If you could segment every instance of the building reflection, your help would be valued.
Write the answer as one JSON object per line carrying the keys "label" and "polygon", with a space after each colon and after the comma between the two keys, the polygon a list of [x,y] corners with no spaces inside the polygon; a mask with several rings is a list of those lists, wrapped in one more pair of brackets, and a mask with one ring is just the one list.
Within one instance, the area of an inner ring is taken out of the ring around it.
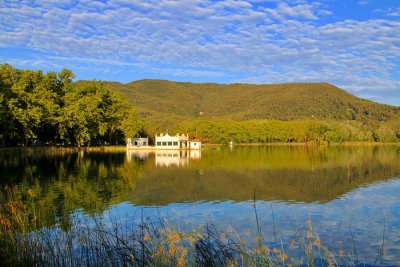
{"label": "building reflection", "polygon": [[147,150],[127,150],[127,161],[130,162],[133,160],[138,161],[138,160],[142,161],[146,161],[150,159],[152,154],[154,154],[155,160],[155,167],[170,167],[174,166],[179,167],[187,166],[190,160],[201,160],[201,150],[155,150],[151,151]]}
{"label": "building reflection", "polygon": [[159,150],[155,152],[155,165],[158,167],[166,167],[177,166],[179,167],[188,165],[189,161],[190,154],[188,150]]}
{"label": "building reflection", "polygon": [[198,160],[201,159],[201,150],[191,150],[190,149],[189,154],[190,159]]}
{"label": "building reflection", "polygon": [[147,161],[149,158],[151,152],[149,151],[131,150],[127,150],[126,153],[127,157],[127,161],[130,162],[132,161],[130,160],[136,160]]}

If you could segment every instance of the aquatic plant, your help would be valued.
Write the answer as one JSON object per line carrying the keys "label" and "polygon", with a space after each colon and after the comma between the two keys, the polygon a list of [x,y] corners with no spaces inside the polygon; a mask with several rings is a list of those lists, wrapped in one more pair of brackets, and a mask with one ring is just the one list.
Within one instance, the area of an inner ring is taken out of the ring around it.
{"label": "aquatic plant", "polygon": [[29,188],[24,195],[15,187],[11,188],[6,187],[0,195],[0,261],[8,265],[95,266],[113,265],[134,266],[297,266],[301,265],[314,266],[335,266],[342,265],[351,266],[357,263],[354,253],[342,250],[336,252],[329,246],[325,246],[324,242],[314,231],[311,220],[305,222],[306,226],[297,230],[295,237],[286,245],[276,237],[272,240],[267,240],[264,236],[258,222],[259,218],[257,213],[256,202],[254,202],[255,222],[256,227],[255,231],[248,230],[238,233],[230,226],[226,229],[219,229],[210,222],[187,231],[180,229],[169,224],[167,219],[160,216],[156,218],[146,217],[141,213],[140,218],[130,217],[120,217],[116,219],[108,219],[104,217],[79,215],[78,212],[71,216],[70,225],[62,225],[62,221],[52,226],[42,226],[37,223],[37,214],[29,203],[33,193]]}

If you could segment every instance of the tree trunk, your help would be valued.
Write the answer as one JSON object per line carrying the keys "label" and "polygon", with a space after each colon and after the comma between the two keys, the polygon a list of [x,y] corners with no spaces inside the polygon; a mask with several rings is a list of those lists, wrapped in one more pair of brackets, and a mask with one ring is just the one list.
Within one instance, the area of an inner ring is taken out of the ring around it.
{"label": "tree trunk", "polygon": [[114,134],[115,130],[111,127],[109,135],[109,145],[112,145],[112,138]]}
{"label": "tree trunk", "polygon": [[24,140],[24,147],[27,147],[28,145],[29,138],[25,137]]}

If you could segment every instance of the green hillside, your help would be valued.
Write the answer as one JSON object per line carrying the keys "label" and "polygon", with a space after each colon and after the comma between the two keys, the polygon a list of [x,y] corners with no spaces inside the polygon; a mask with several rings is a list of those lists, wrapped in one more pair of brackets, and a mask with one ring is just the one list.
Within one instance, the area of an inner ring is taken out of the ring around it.
{"label": "green hillside", "polygon": [[[221,135],[230,135],[212,139],[216,142],[221,141],[225,142],[231,139],[240,142],[268,142],[268,140],[285,142],[310,140],[306,133],[310,127],[317,128],[317,135],[321,136],[330,130],[336,134],[332,141],[397,141],[400,137],[400,107],[389,106],[358,98],[335,86],[325,83],[296,83],[267,85],[237,84],[190,83],[174,82],[162,80],[139,80],[128,84],[112,83],[105,83],[104,85],[125,95],[129,102],[134,105],[148,125],[147,129],[150,135],[160,131],[184,131],[208,139],[212,136]],[[279,132],[274,136],[287,135],[282,139],[263,137],[258,134],[250,138],[251,131],[257,128],[257,132],[271,131],[271,123],[273,129],[290,129],[290,133]],[[292,133],[299,128],[304,128],[303,132]],[[241,136],[248,137],[238,137],[239,131]],[[214,132],[219,129],[219,133]]]}
{"label": "green hillside", "polygon": [[109,83],[105,84],[125,94],[129,101],[141,111],[151,116],[160,112],[172,115],[193,118],[199,117],[229,119],[240,121],[242,120],[263,119],[292,120],[308,118],[312,118],[367,121],[372,120],[383,121],[400,118],[400,108],[381,104],[358,98],[332,85],[324,83],[298,83],[267,85],[233,84],[228,85],[205,83],[201,84],[191,83],[182,83],[159,80],[141,80],[127,84]]}
{"label": "green hillside", "polygon": [[45,73],[39,70],[19,70],[6,63],[0,66],[0,146],[6,146],[52,144],[79,146],[124,143],[129,137],[146,135],[151,139],[157,133],[188,133],[192,138],[196,137],[207,143],[227,143],[232,141],[236,143],[307,142],[336,142],[353,141],[400,142],[400,107],[389,106],[358,98],[332,85],[324,83],[299,83],[268,85],[234,84],[229,85],[208,83],[181,83],[162,80],[141,80],[125,84],[115,82],[87,81],[71,82],[75,76],[71,70],[65,69],[58,73],[52,71]]}

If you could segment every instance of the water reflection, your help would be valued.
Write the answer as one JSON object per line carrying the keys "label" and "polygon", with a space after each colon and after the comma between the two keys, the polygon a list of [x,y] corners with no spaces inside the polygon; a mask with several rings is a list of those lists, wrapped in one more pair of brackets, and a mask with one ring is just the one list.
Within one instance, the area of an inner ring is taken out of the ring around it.
{"label": "water reflection", "polygon": [[190,153],[190,158],[196,160],[200,160],[201,158],[201,150],[191,150]]}
{"label": "water reflection", "polygon": [[127,156],[127,161],[130,162],[133,160],[143,160],[141,161],[149,160],[154,154],[154,161],[156,167],[183,167],[188,165],[190,160],[201,160],[201,150],[141,150],[127,150],[126,154]]}
{"label": "water reflection", "polygon": [[126,153],[127,162],[131,162],[133,160],[138,159],[144,161],[149,159],[150,153],[149,151],[141,150],[127,150]]}
{"label": "water reflection", "polygon": [[185,168],[150,168],[153,159],[149,158],[149,166],[138,181],[135,189],[130,198],[131,202],[140,205],[164,205],[175,203],[199,201],[220,201],[229,200],[238,202],[254,199],[254,191],[258,200],[276,200],[290,202],[329,202],[360,186],[373,182],[387,179],[399,175],[399,158],[398,147],[333,147],[329,148],[285,147],[237,147],[232,150],[228,148],[213,148],[204,151],[200,160],[192,160],[192,154],[189,161],[187,155],[182,158],[178,155],[174,157],[167,154],[156,155],[155,166],[185,166]]}
{"label": "water reflection", "polygon": [[[348,252],[359,262],[375,266],[380,264],[380,252],[383,235],[385,252],[383,256],[383,264],[396,267],[400,260],[400,177],[391,179],[377,182],[357,188],[328,203],[305,203],[301,202],[289,203],[285,201],[266,200],[257,200],[256,205],[258,216],[258,223],[269,247],[281,247],[281,244],[289,244],[292,239],[298,242],[300,233],[305,237],[307,229],[306,221],[311,221],[314,230],[320,238],[323,245],[333,251],[337,252],[341,250]],[[257,226],[254,210],[254,201],[248,200],[243,202],[223,201],[194,201],[187,203],[172,203],[152,208],[146,207],[146,216],[156,217],[160,214],[167,217],[171,223],[179,225],[180,229],[189,231],[193,226],[210,222],[220,229],[226,229],[230,226],[240,235],[244,237],[246,231],[256,232]],[[133,213],[139,206],[125,207],[124,211]],[[122,212],[118,206],[114,210],[117,214]],[[247,241],[252,242],[253,236]],[[345,266],[350,264],[341,262]],[[289,255],[295,257],[299,255]]]}
{"label": "water reflection", "polygon": [[[25,188],[36,187],[40,196],[59,187],[64,196],[71,196],[77,186],[88,189],[92,188],[81,193],[80,198],[98,199],[96,207],[103,202],[110,204],[120,201],[129,201],[135,204],[148,206],[197,201],[222,201],[226,200],[239,202],[253,199],[255,190],[257,199],[290,202],[329,202],[340,197],[356,188],[378,181],[383,181],[400,175],[400,146],[312,147],[236,147],[232,149],[219,147],[193,151],[168,150],[151,152],[130,150],[123,153],[106,153],[96,152],[70,153],[61,151],[37,150],[28,150],[0,151],[0,184],[16,184]],[[71,188],[72,192],[65,192],[65,188]],[[93,206],[91,202],[87,207]]]}
{"label": "water reflection", "polygon": [[189,151],[187,150],[157,150],[155,153],[155,163],[156,167],[168,167],[175,166],[179,167],[186,166],[189,162]]}
{"label": "water reflection", "polygon": [[[0,150],[0,184],[10,186],[17,185],[21,195],[25,195],[28,190],[34,195],[30,204],[42,226],[60,225],[66,228],[71,224],[70,215],[78,210],[85,214],[97,215],[124,206],[124,211],[129,213],[138,208],[155,206],[155,215],[160,211],[191,223],[204,223],[204,214],[208,214],[210,220],[224,227],[232,223],[238,231],[254,227],[254,213],[252,199],[256,198],[260,213],[260,222],[268,235],[273,235],[272,228],[271,206],[274,210],[278,236],[289,238],[295,228],[304,226],[304,221],[311,217],[319,234],[326,240],[338,239],[343,246],[348,240],[350,223],[357,245],[372,244],[360,250],[359,257],[368,257],[380,244],[384,226],[388,235],[385,239],[388,245],[386,257],[393,263],[400,260],[400,178],[400,146],[308,147],[265,147],[219,147],[207,148],[200,151],[129,151],[121,153],[87,152],[73,153],[57,150]],[[340,224],[343,229],[340,235],[334,234]]]}

